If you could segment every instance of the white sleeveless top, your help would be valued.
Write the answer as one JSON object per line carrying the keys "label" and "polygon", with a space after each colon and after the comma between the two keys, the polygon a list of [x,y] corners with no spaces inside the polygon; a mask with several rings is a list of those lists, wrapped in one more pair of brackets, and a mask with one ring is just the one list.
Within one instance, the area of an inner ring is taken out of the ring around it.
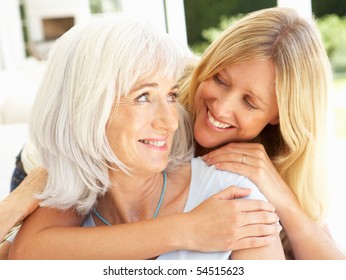
{"label": "white sleeveless top", "polygon": [[[189,193],[185,207],[184,212],[190,211],[211,196],[232,185],[247,188],[251,188],[252,190],[251,194],[245,199],[255,199],[268,201],[266,199],[256,186],[247,178],[237,174],[224,171],[216,170],[214,166],[209,166],[200,158],[198,157],[191,160],[192,174]],[[157,259],[160,260],[199,260],[197,259],[206,260],[217,260],[228,259],[232,251],[208,253],[194,251],[180,250],[178,251],[174,251],[160,255]],[[89,214],[82,226],[86,227],[95,226],[95,224],[91,214]]]}

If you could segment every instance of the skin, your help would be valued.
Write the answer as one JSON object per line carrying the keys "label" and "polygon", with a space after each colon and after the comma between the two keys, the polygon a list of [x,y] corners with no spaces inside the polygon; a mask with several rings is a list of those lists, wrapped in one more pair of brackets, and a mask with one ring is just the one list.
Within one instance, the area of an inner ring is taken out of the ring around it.
{"label": "skin", "polygon": [[[229,207],[236,201],[231,199],[248,194],[247,190],[235,192],[234,188],[229,188],[207,200],[210,218],[200,214],[205,213],[204,206],[198,206],[191,212],[182,214],[188,193],[191,170],[189,164],[181,166],[178,170],[168,173],[167,189],[162,207],[159,216],[161,231],[150,232],[153,228],[154,220],[142,222],[143,219],[151,219],[161,192],[162,180],[161,171],[166,167],[172,140],[173,134],[177,127],[178,117],[173,99],[176,85],[170,81],[160,79],[160,81],[148,81],[155,86],[146,87],[133,91],[117,110],[116,117],[110,119],[107,126],[107,136],[112,148],[119,158],[127,164],[135,176],[131,177],[121,172],[114,166],[115,170],[109,170],[112,186],[106,196],[99,198],[98,211],[112,224],[116,224],[132,222],[132,232],[123,232],[124,224],[112,227],[80,228],[76,227],[65,230],[61,227],[54,227],[43,212],[50,212],[50,218],[59,215],[55,210],[40,209],[28,218],[22,227],[10,251],[10,258],[91,258],[114,258],[115,250],[107,250],[114,240],[114,234],[116,229],[117,241],[127,240],[133,234],[139,237],[136,244],[126,244],[126,249],[121,246],[117,249],[122,251],[122,258],[127,258],[127,250],[131,251],[132,246],[140,244],[132,249],[137,250],[137,257],[130,258],[141,258],[150,248],[152,257],[165,246],[164,250],[180,249],[181,244],[171,240],[171,236],[177,236],[185,241],[185,249],[194,249],[196,245],[202,247],[198,238],[189,244],[186,240],[190,241],[189,231],[178,225],[190,221],[190,229],[197,235],[203,235],[203,224],[207,224],[208,229],[213,228],[221,237],[213,241],[212,235],[207,240],[211,240],[207,251],[212,251],[225,246],[229,237],[237,233],[232,232],[228,226],[231,222],[238,223],[234,218],[235,210],[240,212],[238,217],[244,216],[248,226],[243,228],[247,235],[252,231],[258,231],[257,224],[252,223],[256,216],[250,211],[239,211],[239,207],[235,208]],[[273,226],[267,226],[259,225],[263,235],[272,235],[270,245],[262,247],[235,251],[231,254],[234,259],[284,259],[281,243],[278,234],[280,227],[276,226],[273,234]],[[144,240],[149,232],[157,237],[157,248],[151,244],[149,249]],[[264,205],[270,205],[260,201],[247,201],[257,210],[262,209]],[[273,216],[270,211],[262,211],[268,224],[273,224]],[[89,238],[93,240],[94,246],[88,246],[87,252],[82,249]],[[222,216],[229,218],[227,223],[221,221],[212,217]],[[64,226],[69,225],[74,218],[72,217],[64,221]],[[220,204],[229,204],[227,212],[225,207],[220,208]],[[94,218],[97,225],[104,225],[101,221]],[[63,252],[57,248],[65,247]],[[160,244],[163,240],[167,245]],[[102,237],[97,239],[97,233]],[[172,221],[176,223],[172,228]],[[168,227],[169,231],[163,229]],[[78,238],[83,235],[83,239]]]}
{"label": "skin", "polygon": [[[172,83],[164,78],[161,83],[139,82],[126,98],[121,98],[120,105],[113,119],[111,116],[107,126],[107,137],[113,151],[116,151],[116,155],[125,165],[129,165],[137,173],[159,171],[163,170],[167,164],[174,133],[178,127],[178,121],[179,117],[176,106],[176,99],[178,95],[178,87],[175,83],[171,88],[161,86]],[[166,99],[160,98],[159,92],[168,92]],[[123,132],[120,135],[119,131]],[[143,156],[139,157],[140,153]]]}
{"label": "skin", "polygon": [[[44,168],[39,167],[33,170],[30,176],[25,178],[22,184],[12,192],[11,191],[10,195],[0,202],[0,240],[3,240],[10,231],[14,225],[19,224],[23,219],[31,214],[37,207],[39,203],[38,199],[32,196],[34,194],[40,192],[42,188],[41,182],[45,182],[47,179],[47,173]],[[0,259],[7,259],[9,250],[11,244],[7,241],[0,242]],[[18,201],[22,202],[19,205]]]}
{"label": "skin", "polygon": [[196,141],[203,147],[208,148],[214,148],[230,142],[238,142],[247,141],[257,136],[267,124],[273,125],[278,124],[278,110],[275,89],[275,70],[273,62],[270,60],[254,61],[241,64],[230,65],[212,77],[202,82],[197,89],[195,98],[196,116],[196,120],[194,126],[194,133]]}
{"label": "skin", "polygon": [[[176,108],[177,86],[170,80],[162,79],[158,84],[147,81],[139,82],[126,98],[121,98],[120,105],[107,123],[107,137],[113,151],[122,162],[130,168],[131,176],[124,174],[115,164],[111,165],[115,170],[110,169],[109,174],[112,184],[111,190],[105,196],[99,200],[99,206],[101,213],[106,212],[105,216],[110,220],[111,224],[126,223],[151,218],[154,213],[157,202],[161,194],[161,187],[163,183],[163,177],[161,173],[167,166],[173,139],[174,133],[178,127],[179,116]],[[186,173],[185,180],[190,180]],[[178,191],[186,193],[187,189]],[[167,190],[169,194],[173,190]],[[117,215],[111,214],[115,212]]]}

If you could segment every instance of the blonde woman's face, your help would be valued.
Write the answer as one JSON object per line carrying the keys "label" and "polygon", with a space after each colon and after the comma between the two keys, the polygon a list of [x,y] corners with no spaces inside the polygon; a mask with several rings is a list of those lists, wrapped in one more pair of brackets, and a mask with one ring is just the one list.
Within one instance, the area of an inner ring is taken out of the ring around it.
{"label": "blonde woman's face", "polygon": [[175,80],[161,79],[156,81],[148,80],[144,80],[136,84],[127,97],[122,97],[118,108],[113,117],[111,116],[107,125],[107,137],[111,147],[116,156],[127,166],[133,169],[132,171],[143,173],[158,172],[164,170],[167,166],[174,133],[178,126],[179,117],[176,105],[178,87]]}
{"label": "blonde woman's face", "polygon": [[239,64],[230,65],[212,77],[202,82],[197,89],[195,98],[196,112],[196,120],[194,126],[194,134],[197,141],[201,146],[208,148],[216,147],[229,142],[238,141],[248,141],[256,137],[268,123],[275,125],[279,123],[277,101],[275,91],[275,70],[274,63],[270,60],[254,61]]}

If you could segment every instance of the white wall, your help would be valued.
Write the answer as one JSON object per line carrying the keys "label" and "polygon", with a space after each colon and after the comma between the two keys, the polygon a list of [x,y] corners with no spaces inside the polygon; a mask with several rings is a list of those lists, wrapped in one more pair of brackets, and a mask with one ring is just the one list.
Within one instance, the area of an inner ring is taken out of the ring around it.
{"label": "white wall", "polygon": [[30,41],[39,42],[44,40],[43,28],[42,19],[45,18],[74,17],[76,24],[90,19],[90,11],[89,0],[24,0],[26,8],[26,21],[28,29],[28,35]]}
{"label": "white wall", "polygon": [[169,34],[176,38],[183,43],[187,44],[186,20],[185,19],[184,0],[165,0],[166,6],[167,25],[168,25],[167,30]]}
{"label": "white wall", "polygon": [[0,0],[0,69],[11,69],[15,68],[18,64],[24,60],[25,56],[25,50],[22,31],[20,16],[19,11],[19,0]]}
{"label": "white wall", "polygon": [[148,19],[156,25],[161,30],[170,34],[182,43],[187,44],[186,26],[185,22],[184,1],[182,0],[122,0],[120,5],[123,13],[134,14]]}
{"label": "white wall", "polygon": [[302,16],[308,19],[310,19],[312,14],[312,11],[311,0],[277,0],[277,4],[278,6],[295,8],[301,15]]}

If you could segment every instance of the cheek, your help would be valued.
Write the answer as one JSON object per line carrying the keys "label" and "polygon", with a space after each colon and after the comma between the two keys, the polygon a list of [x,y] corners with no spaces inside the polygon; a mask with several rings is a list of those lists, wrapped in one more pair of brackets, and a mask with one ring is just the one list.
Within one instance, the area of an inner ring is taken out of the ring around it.
{"label": "cheek", "polygon": [[214,98],[213,95],[215,94],[215,90],[209,81],[203,81],[198,87],[196,91],[195,100],[195,107],[196,113],[198,113],[206,102],[210,99]]}
{"label": "cheek", "polygon": [[239,121],[241,121],[241,124],[240,124],[243,129],[245,129],[248,140],[255,138],[256,136],[260,134],[263,129],[269,124],[269,122],[267,118],[252,116],[247,115]]}
{"label": "cheek", "polygon": [[106,133],[107,138],[109,143],[112,148],[112,149],[119,146],[123,144],[124,140],[123,139],[134,137],[133,134],[137,129],[138,124],[139,122],[135,119],[129,111],[127,114],[121,113],[117,114],[114,118],[109,120],[107,124]]}
{"label": "cheek", "polygon": [[201,103],[202,98],[201,97],[203,89],[200,85],[197,89],[195,96],[195,108],[197,111],[200,101]]}
{"label": "cheek", "polygon": [[114,153],[114,148],[118,146],[119,144],[119,140],[121,137],[123,132],[123,130],[121,134],[119,134],[120,129],[118,125],[114,122],[112,122],[108,125],[106,134],[108,142]]}
{"label": "cheek", "polygon": [[[182,118],[182,116],[181,118],[178,110],[176,106],[175,105],[171,113],[172,114],[173,122],[174,122],[173,129],[175,132],[178,128],[179,124],[179,122]],[[185,124],[180,124],[183,125]]]}

